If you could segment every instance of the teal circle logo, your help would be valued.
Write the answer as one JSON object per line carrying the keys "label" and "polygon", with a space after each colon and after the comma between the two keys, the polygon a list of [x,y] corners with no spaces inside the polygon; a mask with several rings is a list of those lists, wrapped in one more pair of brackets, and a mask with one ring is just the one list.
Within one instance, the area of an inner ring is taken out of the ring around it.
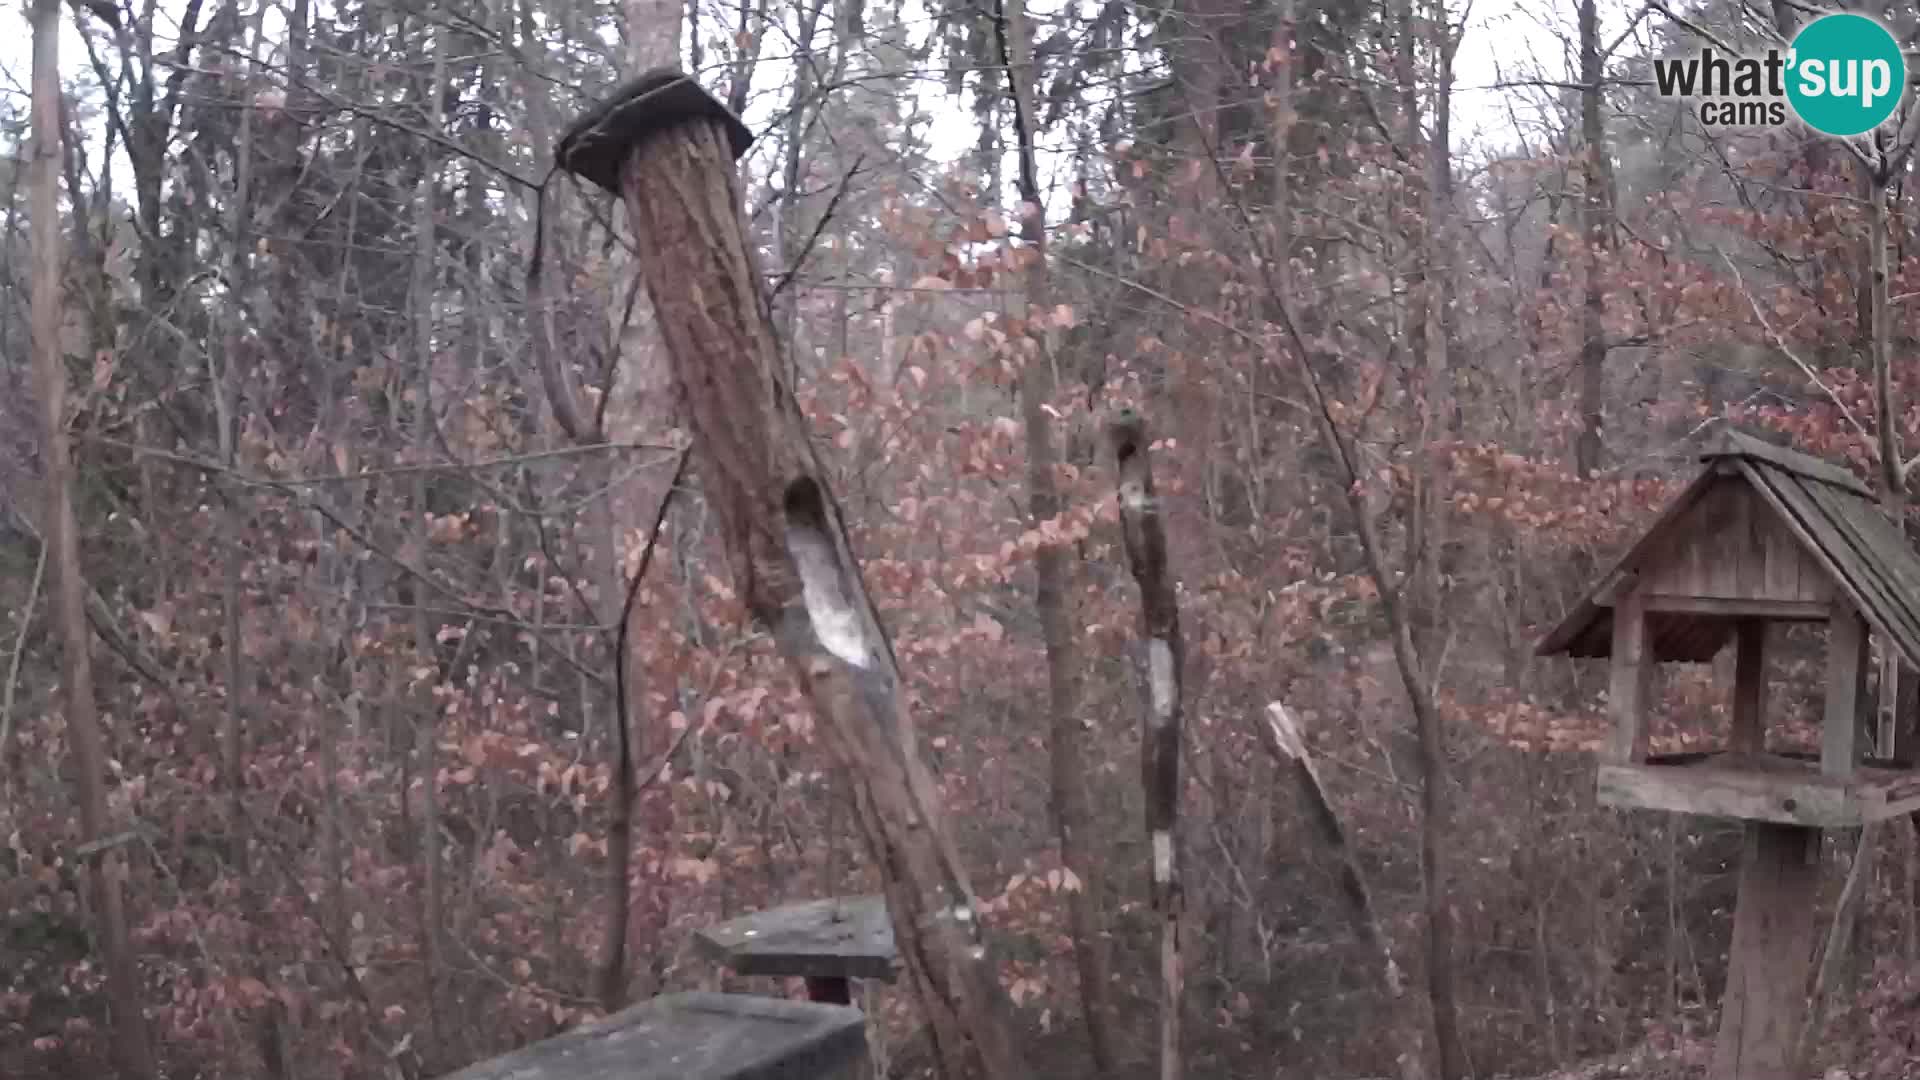
{"label": "teal circle logo", "polygon": [[1788,61],[1787,97],[1795,113],[1812,129],[1831,136],[1848,137],[1871,131],[1894,114],[1906,90],[1907,66],[1896,38],[1880,23],[1863,15],[1844,13],[1824,16],[1807,23],[1793,39]]}

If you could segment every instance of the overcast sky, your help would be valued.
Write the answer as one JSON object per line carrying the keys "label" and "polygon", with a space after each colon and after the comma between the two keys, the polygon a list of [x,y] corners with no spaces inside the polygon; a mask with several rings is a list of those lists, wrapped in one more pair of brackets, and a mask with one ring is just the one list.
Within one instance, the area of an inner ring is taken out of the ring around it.
{"label": "overcast sky", "polygon": [[[1569,76],[1571,58],[1564,38],[1573,24],[1573,0],[1473,0],[1467,16],[1467,28],[1456,63],[1455,116],[1453,139],[1457,150],[1471,157],[1475,148],[1508,147],[1515,143],[1514,120],[1529,127],[1554,121],[1536,112],[1545,95],[1499,88],[1497,83],[1529,78],[1565,79]],[[13,0],[23,17],[18,32],[0,35],[0,91],[23,113],[31,70],[30,42],[24,15],[32,0]],[[930,136],[936,156],[949,159],[973,146],[972,116],[939,94],[937,83],[922,82],[929,112],[952,111],[965,122],[932,124]],[[86,64],[83,46],[71,22],[70,9],[62,5],[61,71],[69,78]],[[1623,0],[1603,0],[1603,20],[1617,27],[1624,24]]]}

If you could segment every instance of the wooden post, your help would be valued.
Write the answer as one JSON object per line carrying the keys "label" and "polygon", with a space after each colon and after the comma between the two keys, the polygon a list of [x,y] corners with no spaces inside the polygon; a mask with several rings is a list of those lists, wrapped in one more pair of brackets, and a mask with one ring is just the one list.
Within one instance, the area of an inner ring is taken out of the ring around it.
{"label": "wooden post", "polygon": [[1829,623],[1826,696],[1821,745],[1821,768],[1824,775],[1842,778],[1851,776],[1857,764],[1856,742],[1860,728],[1859,710],[1866,672],[1866,627],[1861,615],[1842,605],[1838,605]]}
{"label": "wooden post", "polygon": [[752,618],[771,634],[854,785],[856,813],[884,886],[899,954],[931,1032],[938,1072],[949,1080],[1024,1078],[1029,1072],[1012,1032],[1010,1007],[974,891],[951,836],[940,795],[918,752],[916,727],[898,699],[900,672],[847,541],[845,528],[782,367],[759,268],[740,217],[741,198],[733,161],[751,139],[736,117],[685,75],[658,69],[632,80],[571,125],[556,151],[556,164],[622,194],[638,242],[636,262],[651,299],[693,435],[692,457],[727,550],[738,594]]}
{"label": "wooden post", "polygon": [[1722,1014],[1710,1080],[1793,1080],[1796,1045],[1806,1018],[1807,980],[1811,970],[1819,869],[1813,854],[1821,831],[1809,827],[1749,822],[1747,832]]}
{"label": "wooden post", "polygon": [[1147,646],[1148,704],[1142,735],[1142,781],[1151,853],[1151,901],[1161,924],[1161,960],[1159,1070],[1160,1080],[1177,1080],[1183,1073],[1181,1030],[1183,971],[1179,930],[1184,898],[1177,839],[1182,728],[1184,648],[1175,585],[1167,565],[1167,541],[1154,488],[1148,435],[1144,418],[1132,410],[1123,410],[1109,427],[1109,438],[1115,454],[1123,545],[1141,596],[1141,630]]}
{"label": "wooden post", "polygon": [[1647,627],[1643,601],[1637,589],[1629,589],[1616,600],[1613,616],[1609,702],[1613,728],[1607,750],[1607,760],[1619,763],[1637,763],[1645,760],[1648,752],[1648,736],[1645,713],[1654,658],[1647,637]]}
{"label": "wooden post", "polygon": [[1734,752],[1759,754],[1765,751],[1766,721],[1764,707],[1766,621],[1756,618],[1743,618],[1736,626],[1736,664],[1732,714],[1732,725],[1729,749]]}

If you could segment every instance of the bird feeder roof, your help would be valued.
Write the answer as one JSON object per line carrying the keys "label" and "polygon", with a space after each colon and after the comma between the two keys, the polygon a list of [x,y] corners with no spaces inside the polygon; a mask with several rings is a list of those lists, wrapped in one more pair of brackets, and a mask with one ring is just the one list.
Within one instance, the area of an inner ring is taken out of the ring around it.
{"label": "bird feeder roof", "polygon": [[[1770,587],[1784,576],[1806,595],[1827,595],[1854,608],[1909,665],[1920,666],[1920,558],[1862,481],[1843,468],[1724,427],[1700,454],[1707,467],[1537,646],[1538,656],[1610,657],[1615,598],[1656,577],[1671,582],[1675,560],[1691,558],[1722,578],[1743,573],[1742,562],[1752,564],[1751,579]],[[1737,621],[1715,605],[1722,590],[1703,588],[1693,597],[1673,597],[1651,622],[1653,657],[1663,661],[1708,661],[1721,650]],[[1832,604],[1783,601],[1763,616],[1783,621],[1824,619]]]}
{"label": "bird feeder roof", "polygon": [[622,84],[569,125],[554,150],[555,166],[573,173],[611,193],[619,194],[621,165],[636,146],[657,133],[693,119],[717,121],[725,129],[731,151],[737,160],[753,144],[753,134],[731,110],[688,76],[672,68],[654,68]]}

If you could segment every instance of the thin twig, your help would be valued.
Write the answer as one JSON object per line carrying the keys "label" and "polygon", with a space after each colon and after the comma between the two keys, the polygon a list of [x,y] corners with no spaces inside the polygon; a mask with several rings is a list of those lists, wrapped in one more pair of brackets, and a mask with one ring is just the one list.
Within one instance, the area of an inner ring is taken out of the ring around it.
{"label": "thin twig", "polygon": [[841,179],[823,212],[794,262],[777,280],[770,291],[769,302],[778,297],[782,291],[805,265],[835,213],[852,180],[857,176],[865,156],[863,152],[856,157],[851,166]]}
{"label": "thin twig", "polygon": [[255,476],[228,467],[218,462],[105,436],[76,434],[75,439],[126,450],[135,454],[219,474],[240,485],[281,489],[353,482],[418,473],[471,471],[516,465],[601,451],[645,450],[674,451],[677,447],[665,444],[608,442],[569,446],[471,462],[431,462],[385,467],[357,472],[303,477],[277,478]]}
{"label": "thin twig", "polygon": [[1846,419],[1863,438],[1870,438],[1869,434],[1844,401],[1821,378],[1812,366],[1797,354],[1770,322],[1757,299],[1748,288],[1736,264],[1724,250],[1715,248],[1734,276],[1737,287],[1752,309],[1763,330],[1778,349],[1790,359],[1814,385],[1828,397]]}
{"label": "thin twig", "polygon": [[15,647],[11,658],[3,695],[0,695],[0,766],[4,765],[7,750],[12,744],[13,708],[28,635],[43,582],[49,545],[41,544],[28,598],[23,608]]}

